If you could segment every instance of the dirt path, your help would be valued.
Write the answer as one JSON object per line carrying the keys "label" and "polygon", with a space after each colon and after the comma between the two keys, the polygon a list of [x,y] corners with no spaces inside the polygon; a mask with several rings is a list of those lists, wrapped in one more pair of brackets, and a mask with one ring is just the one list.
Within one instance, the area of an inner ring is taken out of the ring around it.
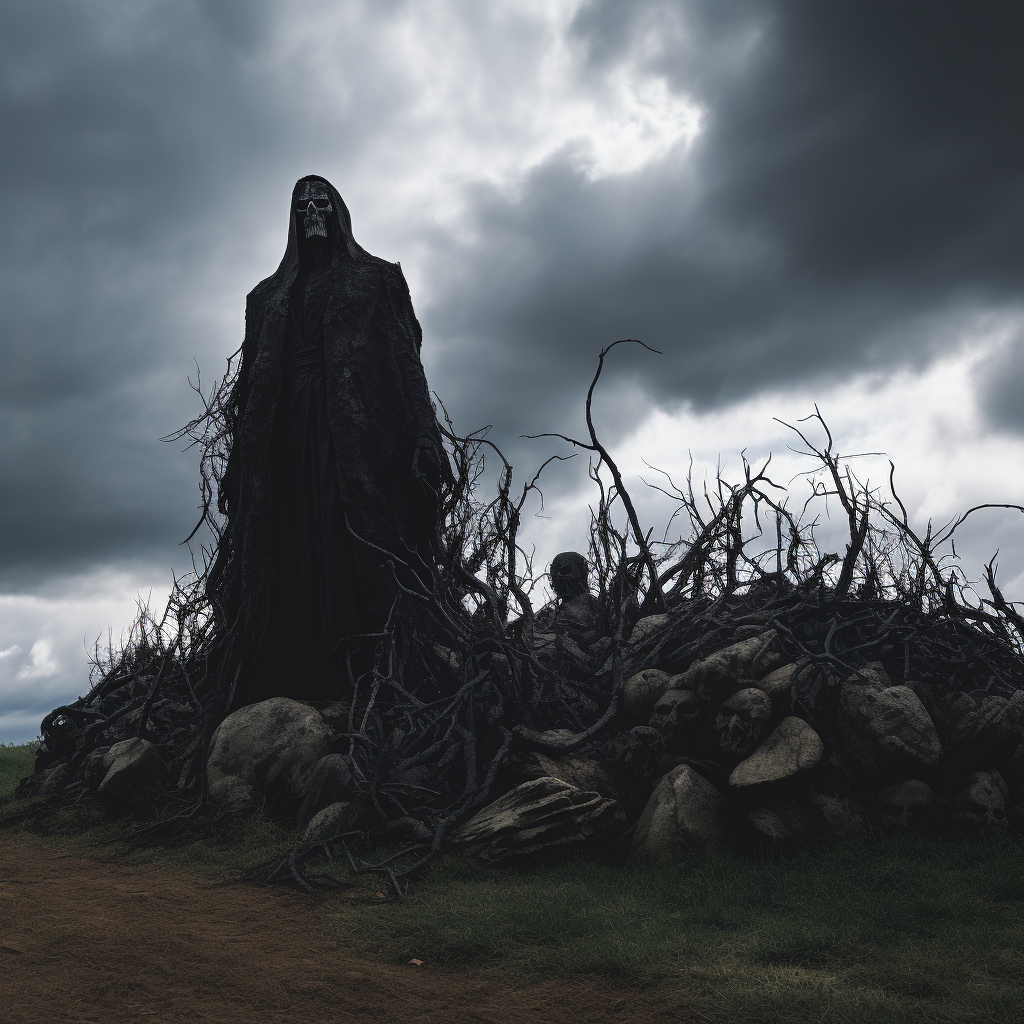
{"label": "dirt path", "polygon": [[461,1022],[594,1024],[677,1020],[656,997],[593,976],[514,987],[497,971],[449,971],[429,966],[398,965],[344,949],[321,935],[315,905],[298,893],[207,881],[182,871],[149,865],[125,867],[77,852],[63,853],[16,836],[0,834],[0,1019],[6,1024],[73,1022],[275,1022]]}

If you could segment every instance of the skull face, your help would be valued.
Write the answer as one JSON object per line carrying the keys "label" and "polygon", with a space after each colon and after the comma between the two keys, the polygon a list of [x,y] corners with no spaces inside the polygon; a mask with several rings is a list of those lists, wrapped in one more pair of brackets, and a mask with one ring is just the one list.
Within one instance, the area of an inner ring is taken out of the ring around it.
{"label": "skull face", "polygon": [[770,697],[759,688],[747,688],[740,691],[724,702],[716,719],[715,727],[720,749],[727,755],[743,758],[752,753],[760,740],[772,711]]}
{"label": "skull face", "polygon": [[923,828],[932,813],[933,797],[931,788],[923,781],[912,779],[893,785],[883,787],[879,794],[879,801],[882,821],[886,828],[898,832],[916,832]]}
{"label": "skull face", "polygon": [[642,778],[648,778],[655,774],[662,752],[660,735],[649,726],[638,726],[631,729],[621,738],[617,758],[619,767],[629,774]]}
{"label": "skull face", "polygon": [[670,689],[656,702],[650,724],[660,735],[667,749],[671,752],[682,751],[692,744],[698,733],[700,706],[696,694],[689,690],[681,689]]}
{"label": "skull face", "polygon": [[965,781],[966,785],[957,797],[955,803],[955,821],[960,831],[969,835],[1000,835],[1005,833],[1008,827],[1007,802],[1008,795],[1006,786],[998,772],[981,771],[968,776]]}
{"label": "skull face", "polygon": [[588,578],[589,566],[584,556],[576,552],[563,552],[556,555],[551,564],[550,575],[552,586],[557,596],[563,600],[588,593]]}
{"label": "skull face", "polygon": [[332,212],[331,200],[326,187],[323,183],[315,181],[305,181],[296,198],[296,213],[303,216],[305,239],[328,238],[327,215]]}

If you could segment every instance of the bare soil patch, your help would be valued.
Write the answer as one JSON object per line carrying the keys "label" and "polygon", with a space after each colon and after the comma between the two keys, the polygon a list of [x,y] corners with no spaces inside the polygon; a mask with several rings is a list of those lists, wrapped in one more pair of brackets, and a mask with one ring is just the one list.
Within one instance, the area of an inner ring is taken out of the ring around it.
{"label": "bare soil patch", "polygon": [[343,947],[325,936],[320,926],[324,904],[298,893],[232,881],[212,881],[178,869],[149,865],[125,865],[90,851],[54,849],[20,836],[0,834],[0,1016],[7,1024],[166,1021],[350,1022],[534,1022],[586,1024],[679,1020],[657,991],[640,991],[600,976],[523,982],[505,977],[499,969],[462,970],[395,963],[386,950],[375,956]]}

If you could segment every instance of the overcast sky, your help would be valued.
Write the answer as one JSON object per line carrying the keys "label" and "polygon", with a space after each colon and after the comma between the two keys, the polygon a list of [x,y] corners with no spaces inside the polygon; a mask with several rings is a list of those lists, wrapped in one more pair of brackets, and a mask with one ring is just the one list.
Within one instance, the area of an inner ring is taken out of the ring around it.
{"label": "overcast sky", "polygon": [[[648,524],[660,531],[671,510],[636,479],[648,462],[681,475],[692,451],[696,474],[774,453],[781,483],[802,468],[774,416],[793,422],[819,405],[843,451],[887,452],[915,525],[943,521],[979,501],[1024,502],[1024,4],[1007,2],[768,0],[386,0],[258,3],[253,0],[1,0],[0,11],[2,234],[0,405],[0,742],[34,738],[42,715],[88,688],[84,643],[128,626],[139,593],[162,604],[173,570],[184,571],[198,494],[194,455],[158,441],[198,411],[187,377],[213,379],[242,339],[245,293],[275,269],[285,245],[290,187],[305,173],[329,177],[349,203],[356,237],[373,254],[402,263],[424,331],[423,359],[429,381],[463,432],[488,424],[522,477],[562,445],[519,438],[529,432],[583,433],[583,399],[601,347],[622,336],[641,339],[664,354],[616,349],[594,404],[600,430],[630,476]],[[546,471],[546,515],[528,523],[541,570],[558,549],[581,546],[588,520],[585,467],[562,463]],[[1024,516],[989,511],[970,521],[957,548],[969,577],[999,548],[1000,577],[1010,597],[1024,598]],[[889,463],[860,464],[881,485]]]}

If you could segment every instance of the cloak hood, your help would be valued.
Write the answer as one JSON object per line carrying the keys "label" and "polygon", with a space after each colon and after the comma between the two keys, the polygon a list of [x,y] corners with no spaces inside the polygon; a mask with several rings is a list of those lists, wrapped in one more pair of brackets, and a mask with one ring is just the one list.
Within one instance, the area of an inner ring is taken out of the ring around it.
{"label": "cloak hood", "polygon": [[294,281],[298,270],[299,256],[299,240],[303,227],[296,209],[298,198],[306,183],[315,182],[323,186],[330,197],[332,210],[328,216],[332,223],[332,236],[333,262],[337,263],[346,258],[357,260],[373,257],[356,242],[352,233],[350,213],[340,194],[330,182],[318,175],[308,175],[298,180],[293,189],[290,207],[288,237],[285,253],[275,273],[260,285],[283,287],[286,291]]}

